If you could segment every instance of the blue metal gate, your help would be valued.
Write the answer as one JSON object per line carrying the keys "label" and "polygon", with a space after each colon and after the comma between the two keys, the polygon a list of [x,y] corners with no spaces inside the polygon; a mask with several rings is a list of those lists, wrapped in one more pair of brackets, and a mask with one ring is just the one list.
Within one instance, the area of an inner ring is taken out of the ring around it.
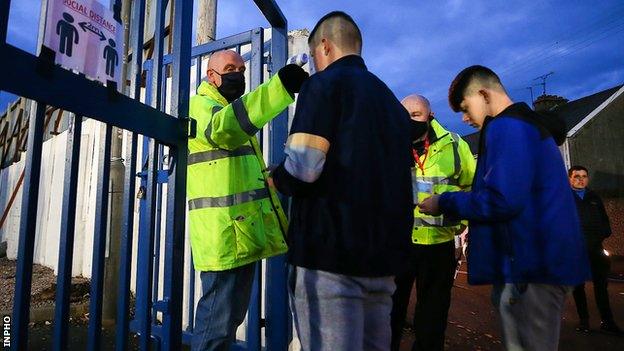
{"label": "blue metal gate", "polygon": [[[145,18],[145,0],[134,0],[131,25],[132,38],[131,83],[127,96],[118,93],[115,84],[110,82],[105,86],[54,65],[54,53],[44,48],[37,57],[5,43],[6,39],[10,0],[1,0],[0,5],[0,62],[6,71],[0,78],[0,89],[34,100],[36,104],[36,113],[30,120],[23,192],[13,317],[12,350],[27,349],[32,272],[44,121],[46,106],[55,106],[73,113],[68,135],[59,256],[53,344],[55,350],[66,350],[68,345],[69,298],[73,252],[79,153],[83,115],[107,124],[100,160],[111,160],[112,126],[132,132],[126,150],[127,159],[124,185],[118,311],[116,330],[116,350],[127,350],[129,332],[138,333],[140,350],[158,349],[179,350],[183,341],[188,344],[192,328],[182,332],[182,319],[187,147],[189,124],[187,120],[191,65],[193,58],[201,69],[202,58],[217,50],[251,44],[251,88],[262,82],[265,63],[271,72],[285,64],[287,55],[287,22],[274,0],[253,0],[272,26],[272,42],[268,60],[263,57],[263,32],[261,28],[192,48],[191,43],[193,0],[178,0],[173,2],[172,50],[170,55],[164,56],[165,9],[169,0],[157,0],[153,60],[144,61],[142,56]],[[261,318],[261,276],[259,267],[256,274],[248,320],[246,342],[235,345],[237,349],[261,350],[261,328],[265,329],[266,347],[270,350],[286,350],[290,339],[290,326],[286,288],[286,267],[284,256],[267,260],[266,268],[265,319]],[[89,350],[100,350],[104,265],[108,216],[110,162],[103,162],[98,171],[96,221],[94,237],[88,334]],[[129,320],[131,270],[138,139],[139,135],[144,136],[144,152],[145,169],[139,175],[146,195],[140,202],[140,229],[138,235],[137,295],[135,319]],[[283,113],[270,124],[268,156],[271,164],[279,162],[287,134],[287,114]],[[154,299],[158,290],[161,204],[162,186],[167,182],[167,199],[163,265],[164,269],[163,294],[162,299]],[[167,89],[163,71],[169,68],[172,76],[171,116],[165,113],[164,93]],[[140,101],[141,84],[143,72],[147,71],[145,104]],[[168,169],[164,172],[162,162],[163,146],[168,147]],[[194,300],[189,297],[189,326],[193,325]],[[155,320],[156,312],[162,312],[162,322]],[[194,287],[195,282],[191,273],[190,287]],[[197,69],[198,84],[202,72]]]}

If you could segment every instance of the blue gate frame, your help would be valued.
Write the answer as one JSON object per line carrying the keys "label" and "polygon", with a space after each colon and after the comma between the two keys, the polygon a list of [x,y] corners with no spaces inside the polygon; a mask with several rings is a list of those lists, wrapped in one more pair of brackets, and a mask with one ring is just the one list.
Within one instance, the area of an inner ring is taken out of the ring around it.
{"label": "blue gate frame", "polygon": [[[178,0],[173,3],[172,54],[163,56],[164,15],[168,0],[156,0],[155,50],[149,82],[145,85],[151,89],[147,106],[140,101],[141,77],[147,66],[142,57],[145,14],[145,0],[134,0],[131,26],[133,55],[130,63],[131,83],[127,96],[118,93],[114,82],[103,85],[54,65],[54,53],[45,47],[37,57],[6,43],[10,0],[1,0],[0,5],[0,63],[6,70],[0,77],[0,89],[36,101],[36,112],[30,118],[21,214],[13,318],[12,350],[27,350],[33,260],[43,139],[43,128],[46,106],[51,105],[73,113],[68,134],[59,255],[53,345],[54,350],[66,350],[68,345],[69,297],[73,251],[78,169],[82,121],[84,116],[107,124],[99,159],[110,160],[112,131],[113,126],[132,132],[126,151],[128,157],[124,185],[118,312],[116,331],[116,350],[127,350],[130,328],[137,332],[141,350],[149,350],[155,340],[157,349],[179,350],[183,340],[182,321],[183,278],[188,120],[188,107],[191,60],[223,48],[240,45],[251,32],[250,43],[262,43],[262,29],[257,29],[240,35],[191,48],[193,0]],[[266,321],[260,318],[260,273],[258,268],[250,306],[247,342],[236,344],[237,349],[260,350],[260,329],[264,327],[268,350],[286,350],[290,339],[290,321],[287,303],[285,257],[281,256],[267,260]],[[108,216],[110,162],[103,162],[98,171],[97,199],[88,332],[88,350],[101,349],[101,323],[105,250]],[[138,134],[147,137],[147,169],[144,174],[146,191],[144,218],[147,229],[139,231],[139,257],[146,265],[141,267],[144,279],[137,279],[137,299],[136,328],[131,328],[129,317],[130,285]],[[163,299],[153,302],[154,274],[153,266],[154,244],[159,207],[158,182],[168,182],[165,245]],[[271,67],[283,67],[287,57],[287,22],[274,0],[253,0],[272,26]],[[279,163],[287,134],[287,113],[285,112],[271,122],[268,151],[270,164]],[[163,92],[163,66],[170,63],[172,70],[172,116],[164,113]],[[252,52],[252,87],[261,83],[263,74],[262,49]],[[159,161],[163,145],[168,147],[172,161],[165,177],[159,171],[162,165]],[[163,312],[162,325],[155,325],[152,311]],[[119,19],[120,0],[114,7]]]}
{"label": "blue gate frame", "polygon": [[[173,72],[175,89],[173,98],[176,108],[173,113],[180,118],[170,116],[143,104],[137,99],[140,86],[140,54],[136,55],[132,70],[135,75],[131,92],[135,99],[119,94],[114,82],[108,82],[107,87],[54,65],[54,52],[43,47],[38,57],[25,52],[6,43],[6,35],[10,0],[4,0],[0,6],[0,62],[8,68],[0,81],[0,89],[34,100],[37,106],[36,113],[31,119],[25,167],[25,179],[20,227],[13,320],[15,327],[12,342],[12,350],[23,350],[27,348],[33,258],[41,158],[44,110],[48,104],[73,112],[68,138],[63,202],[53,345],[54,350],[67,350],[69,298],[74,235],[77,175],[82,117],[87,116],[107,124],[104,140],[99,156],[110,161],[112,128],[114,126],[133,132],[128,147],[130,155],[126,174],[122,230],[126,237],[132,235],[134,171],[136,163],[136,143],[138,133],[153,139],[152,147],[159,143],[169,146],[176,163],[169,180],[170,219],[167,223],[166,234],[167,241],[165,267],[171,278],[164,286],[169,312],[163,317],[163,349],[177,349],[181,341],[181,294],[182,272],[180,263],[183,259],[188,120],[185,116],[188,110],[189,81],[188,77],[191,35],[192,1],[177,1],[174,5]],[[108,203],[110,162],[104,161],[98,172],[96,218],[90,301],[90,319],[88,329],[88,350],[99,350],[101,346],[101,322],[105,249],[108,220]],[[116,2],[116,18],[119,18],[120,2]],[[137,1],[138,7],[144,2]]]}

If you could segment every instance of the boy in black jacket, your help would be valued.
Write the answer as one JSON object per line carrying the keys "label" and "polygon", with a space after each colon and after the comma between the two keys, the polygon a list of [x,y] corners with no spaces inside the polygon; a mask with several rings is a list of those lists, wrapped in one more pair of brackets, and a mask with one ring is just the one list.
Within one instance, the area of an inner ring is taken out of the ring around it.
{"label": "boy in black jacket", "polygon": [[[308,43],[317,73],[311,76],[301,89],[289,137],[285,148],[286,158],[273,173],[275,187],[285,195],[292,196],[291,219],[288,232],[291,304],[302,350],[387,350],[390,346],[390,315],[395,287],[393,276],[402,265],[411,244],[410,237],[413,220],[413,208],[410,170],[412,166],[410,120],[407,112],[386,85],[368,70],[361,56],[361,33],[352,18],[343,12],[332,12],[322,18],[311,32]],[[421,122],[422,132],[426,131],[426,124]]]}

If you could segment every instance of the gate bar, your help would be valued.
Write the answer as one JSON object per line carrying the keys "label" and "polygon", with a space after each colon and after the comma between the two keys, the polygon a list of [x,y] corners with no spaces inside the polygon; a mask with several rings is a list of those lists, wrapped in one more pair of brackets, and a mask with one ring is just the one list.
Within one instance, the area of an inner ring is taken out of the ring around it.
{"label": "gate bar", "polygon": [[[251,42],[252,35],[253,30],[248,31],[237,34],[218,40],[210,42],[196,46],[191,49],[191,58],[195,58],[199,56],[203,56],[208,53],[212,53],[220,50],[230,48],[240,44],[246,44]],[[164,56],[166,57],[170,55]]]}
{"label": "gate bar", "polygon": [[93,351],[101,350],[101,339],[103,287],[105,256],[106,242],[108,223],[108,211],[110,187],[111,141],[112,141],[112,124],[106,124],[105,129],[104,136],[99,139],[104,142],[100,146],[99,159],[101,163],[98,170],[98,176],[96,209],[95,218],[96,218],[93,242],[93,251],[91,281],[89,311],[88,342],[88,350]]}
{"label": "gate bar", "polygon": [[[259,27],[258,28],[237,34],[215,41],[192,47],[191,58],[192,59],[205,56],[217,51],[225,49],[230,49],[238,46],[250,44],[252,40],[252,33],[257,30],[263,30],[263,28]],[[163,56],[163,60],[162,64],[165,65],[173,63],[173,54],[168,54]],[[146,61],[147,62],[153,61],[151,59]]]}
{"label": "gate bar", "polygon": [[[246,342],[249,350],[259,351],[261,348],[261,332],[262,294],[262,260],[255,263],[255,274],[251,292],[250,303],[248,313],[248,317]],[[250,66],[250,90],[255,88],[262,84],[264,72],[263,69],[264,65],[262,55],[263,57],[263,28],[257,28],[252,31]],[[262,138],[263,131],[258,133]],[[259,144],[262,145],[262,140]]]}
{"label": "gate bar", "polygon": [[65,162],[61,223],[59,249],[56,298],[55,305],[53,350],[62,351],[67,349],[68,335],[69,309],[74,247],[74,239],[76,215],[76,203],[82,126],[82,116],[71,114],[68,131]]}
{"label": "gate bar", "polygon": [[152,58],[153,64],[152,69],[154,70],[151,82],[146,81],[146,85],[151,84],[153,89],[151,99],[151,105],[155,108],[161,111],[165,111],[161,103],[163,95],[162,90],[163,70],[163,66],[162,62],[164,53],[163,33],[163,29],[165,21],[166,8],[168,0],[158,0],[156,4],[155,17],[156,21],[155,26],[153,48],[154,46],[153,59]]}
{"label": "gate bar", "polygon": [[136,318],[139,322],[139,341],[140,349],[144,351],[150,349],[151,327],[152,321],[151,317],[152,301],[153,267],[154,234],[155,224],[156,197],[157,171],[159,155],[159,149],[157,141],[152,138],[149,143],[146,195],[146,220],[148,231],[142,235],[139,235],[138,248],[138,256],[136,289],[137,295]]}
{"label": "gate bar", "polygon": [[272,27],[285,28],[287,27],[287,22],[285,17],[281,11],[275,0],[254,0],[254,2],[261,11]]}
{"label": "gate bar", "polygon": [[[163,188],[160,175],[162,174],[164,153],[164,147],[160,144],[158,153],[160,157],[157,164],[157,173],[156,196],[155,220],[154,237],[154,247],[152,253],[153,274],[152,283],[152,303],[157,302],[159,294],[160,272],[160,255],[162,227],[162,210]],[[154,307],[151,313],[152,324],[156,324],[157,320],[157,312],[155,306]]]}
{"label": "gate bar", "polygon": [[[142,145],[142,153],[140,174],[140,182],[143,192],[143,196],[139,200],[139,221],[137,259],[137,268],[135,273],[138,279],[144,273],[144,260],[148,259],[142,257],[147,255],[142,247],[148,245],[144,242],[146,236],[150,229],[149,225],[150,221],[147,191],[148,185],[147,180],[150,175],[148,171],[149,167],[150,149],[150,139],[143,136]],[[141,294],[146,288],[141,286],[146,283],[142,280],[136,279],[136,311],[133,322],[132,320],[129,325],[132,332],[139,333],[141,326],[141,319],[144,314],[143,307],[140,302],[142,298]],[[151,82],[152,76],[152,60],[146,60],[143,64],[146,74],[146,83]],[[145,104],[151,105],[152,95],[152,84],[146,84],[145,91]]]}
{"label": "gate bar", "polygon": [[[287,271],[286,254],[268,258],[266,265],[266,290],[271,292],[265,295],[266,315],[266,325],[265,334],[268,350],[287,350],[292,335],[292,318],[288,306]],[[286,110],[270,122],[269,147],[269,165],[274,165],[279,163],[283,157],[283,152],[288,132],[288,111]],[[272,70],[271,75],[277,74],[277,69],[285,66],[288,54],[288,36],[286,19],[283,19],[283,25],[272,27],[271,52],[272,64],[276,69]],[[282,203],[282,208],[287,209],[288,199],[282,196],[280,199]]]}
{"label": "gate bar", "polygon": [[[118,301],[116,327],[116,351],[125,351],[128,345],[129,323],[129,312],[132,253],[134,222],[134,214],[135,200],[134,193],[136,186],[136,173],[138,137],[138,133],[132,132],[127,148],[127,153],[130,157],[125,171],[124,187],[125,191],[123,205],[122,233],[120,247],[120,268]],[[135,0],[134,3],[131,33],[133,33],[132,45],[133,51],[131,66],[131,78],[130,97],[140,102],[141,90],[144,28],[145,0]]]}
{"label": "gate bar", "polygon": [[[0,89],[23,97],[38,101],[53,101],[56,107],[109,124],[155,138],[165,145],[174,145],[180,141],[187,138],[187,121],[174,118],[149,106],[139,103],[124,95],[115,93],[110,97],[111,92],[98,82],[89,80],[57,66],[51,66],[45,77],[38,73],[38,58],[22,50],[8,45],[0,45],[0,63],[12,68],[3,71],[3,75],[0,81]],[[64,89],[33,89],[33,86],[43,87],[62,86]],[[77,96],[81,97],[82,101],[76,101]]]}
{"label": "gate bar", "polygon": [[[136,270],[141,281],[137,280],[137,315],[140,322],[139,335],[139,341],[140,349],[145,351],[150,349],[152,316],[157,314],[152,312],[153,300],[153,288],[156,281],[153,276],[154,272],[154,246],[156,226],[156,222],[162,219],[156,215],[157,199],[157,175],[161,148],[155,140],[150,140],[148,149],[147,192],[147,209],[148,231],[143,236],[139,236],[139,265]],[[158,0],[155,5],[155,24],[154,28],[152,70],[151,81],[146,81],[146,85],[151,85],[150,105],[160,111],[164,111],[162,82],[163,78],[163,71],[162,58],[164,54],[163,31],[168,0]]]}
{"label": "gate bar", "polygon": [[10,6],[11,0],[7,0],[0,2],[0,44],[6,44],[7,34],[8,25],[10,10]]}
{"label": "gate bar", "polygon": [[29,125],[28,144],[24,169],[25,175],[21,211],[19,241],[16,270],[16,281],[13,310],[13,321],[14,325],[12,350],[17,351],[26,350],[28,342],[28,331],[34,249],[37,219],[37,213],[42,152],[45,113],[46,105],[37,101],[35,117],[30,117]]}
{"label": "gate bar", "polygon": [[[184,148],[177,145],[168,151],[175,156],[169,167],[174,167],[173,172],[169,178],[167,215],[165,245],[165,253],[164,274],[171,279],[165,279],[164,286],[164,294],[167,311],[163,313],[163,349],[172,351],[180,347],[182,339],[182,309],[184,274],[184,266],[186,198],[187,165],[188,151],[185,143]],[[174,9],[173,34],[172,95],[171,101],[172,115],[187,123],[188,119],[190,89],[190,69],[191,61],[193,1],[175,1],[173,5]]]}

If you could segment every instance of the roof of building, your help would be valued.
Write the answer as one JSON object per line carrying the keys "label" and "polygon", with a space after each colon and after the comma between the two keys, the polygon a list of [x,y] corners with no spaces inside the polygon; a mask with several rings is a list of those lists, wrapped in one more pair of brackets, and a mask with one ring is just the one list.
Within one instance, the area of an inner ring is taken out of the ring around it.
{"label": "roof of building", "polygon": [[566,131],[570,131],[574,127],[593,111],[597,108],[606,100],[618,91],[623,85],[619,85],[612,88],[601,91],[591,95],[587,96],[581,98],[556,107],[553,111],[565,121],[566,125]]}
{"label": "roof of building", "polygon": [[462,139],[467,142],[473,155],[477,153],[479,140],[480,132],[478,131],[473,133],[462,136]]}
{"label": "roof of building", "polygon": [[[552,111],[562,118],[563,118],[566,124],[566,131],[568,132],[576,126],[604,102],[616,93],[624,85],[620,85],[574,100],[558,106]],[[479,133],[478,131],[461,137],[468,143],[473,154],[477,154],[480,131]]]}

